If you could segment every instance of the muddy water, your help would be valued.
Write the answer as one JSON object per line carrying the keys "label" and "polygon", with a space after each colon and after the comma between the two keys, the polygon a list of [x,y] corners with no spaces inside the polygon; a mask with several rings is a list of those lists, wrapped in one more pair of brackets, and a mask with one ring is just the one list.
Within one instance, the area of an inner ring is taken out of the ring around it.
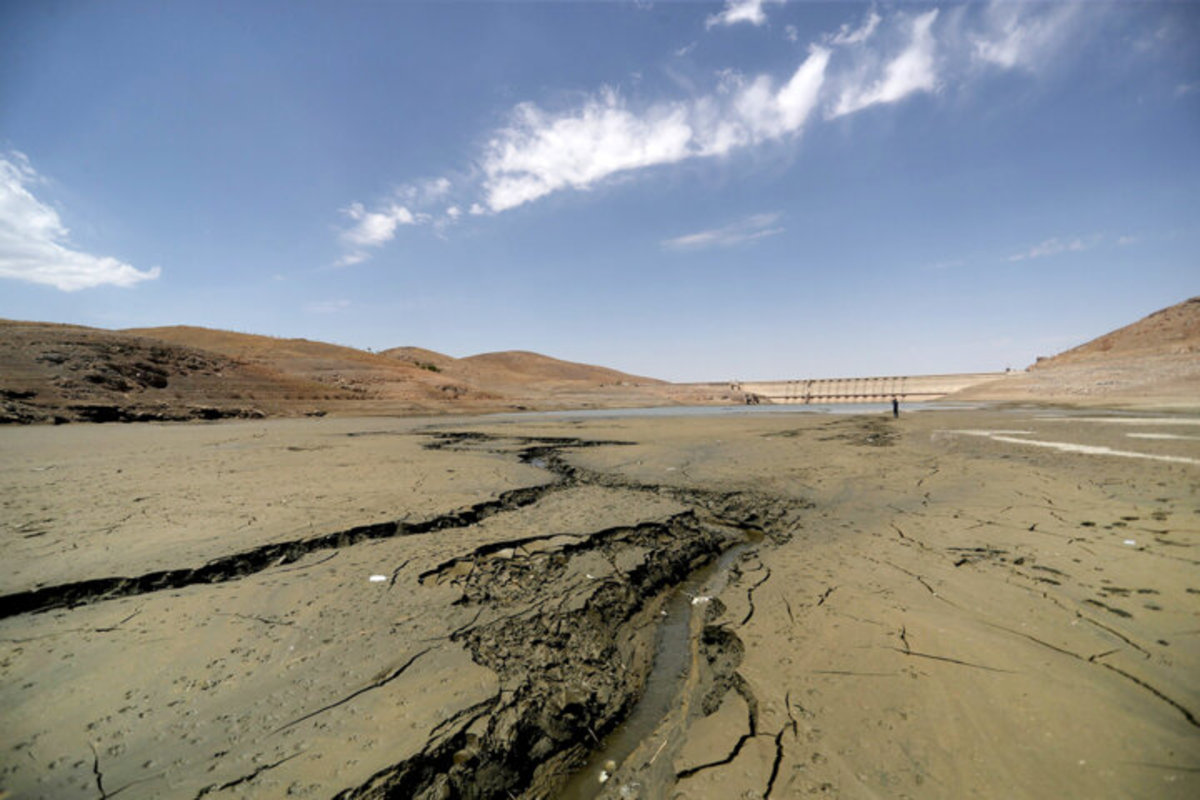
{"label": "muddy water", "polygon": [[626,720],[603,739],[586,764],[569,781],[558,796],[563,800],[592,800],[606,787],[601,780],[606,762],[613,761],[618,767],[654,731],[670,710],[677,705],[691,666],[691,634],[693,614],[704,615],[708,596],[714,596],[723,589],[731,567],[754,543],[744,542],[729,548],[715,562],[697,570],[673,591],[663,608],[664,615],[656,633],[654,662],[641,697]]}

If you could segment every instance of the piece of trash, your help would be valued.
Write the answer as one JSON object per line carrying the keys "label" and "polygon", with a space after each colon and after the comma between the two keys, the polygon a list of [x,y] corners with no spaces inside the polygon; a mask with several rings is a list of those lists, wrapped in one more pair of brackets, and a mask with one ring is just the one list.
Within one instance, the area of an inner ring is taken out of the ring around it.
{"label": "piece of trash", "polygon": [[1130,539],[1126,539],[1125,541],[1124,539],[1124,544],[1130,546],[1135,546],[1136,544],[1136,540]]}
{"label": "piece of trash", "polygon": [[691,601],[692,605],[696,605],[710,602],[711,597],[707,596],[697,596],[693,597]]}
{"label": "piece of trash", "polygon": [[603,784],[607,782],[611,776],[607,770],[602,770],[599,775],[599,783]]}
{"label": "piece of trash", "polygon": [[378,574],[374,574],[369,577],[369,581],[373,583],[385,582],[389,579],[386,575]]}
{"label": "piece of trash", "polygon": [[594,577],[593,575],[589,573],[585,573],[585,577],[588,579],[594,579]]}

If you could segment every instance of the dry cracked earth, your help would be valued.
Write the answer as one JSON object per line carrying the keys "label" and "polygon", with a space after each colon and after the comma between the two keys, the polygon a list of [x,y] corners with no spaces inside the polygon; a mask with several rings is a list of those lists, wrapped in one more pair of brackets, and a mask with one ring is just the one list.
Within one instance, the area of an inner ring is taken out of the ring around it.
{"label": "dry cracked earth", "polygon": [[790,413],[665,417],[518,417],[444,421],[338,419],[0,429],[3,572],[0,576],[0,791],[15,797],[777,798],[786,797],[1194,797],[1200,794],[1200,426],[1195,416],[1083,416],[1033,411],[931,411],[891,418]]}

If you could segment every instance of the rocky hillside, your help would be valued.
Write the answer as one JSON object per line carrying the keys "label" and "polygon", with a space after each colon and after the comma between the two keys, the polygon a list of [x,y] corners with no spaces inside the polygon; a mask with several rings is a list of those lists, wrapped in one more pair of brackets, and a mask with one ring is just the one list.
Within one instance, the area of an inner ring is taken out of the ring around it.
{"label": "rocky hillside", "polygon": [[0,321],[0,422],[38,422],[209,419],[225,417],[249,417],[283,413],[349,397],[345,393],[209,351],[145,337],[76,326]]}
{"label": "rocky hillside", "polygon": [[1194,297],[1183,302],[1155,312],[1140,320],[1050,358],[1040,359],[1033,369],[1055,369],[1074,364],[1093,363],[1104,363],[1119,359],[1148,357],[1155,358],[1200,358],[1200,297]]}
{"label": "rocky hillside", "polygon": [[952,399],[969,401],[1066,403],[1081,405],[1127,405],[1190,408],[1200,407],[1200,296],[1153,313],[1140,320],[1052,357],[1039,359],[1025,374],[972,388],[954,395]]}

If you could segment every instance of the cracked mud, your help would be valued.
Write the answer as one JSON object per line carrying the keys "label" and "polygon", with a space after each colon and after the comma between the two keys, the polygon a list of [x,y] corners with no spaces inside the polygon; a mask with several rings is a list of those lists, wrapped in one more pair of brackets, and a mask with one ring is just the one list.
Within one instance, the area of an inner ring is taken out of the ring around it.
{"label": "cracked mud", "polygon": [[[1200,634],[1199,473],[1189,465],[1041,451],[954,431],[1051,427],[1086,444],[1111,445],[1117,426],[989,412],[927,413],[901,419],[803,416],[641,419],[321,420],[140,427],[4,430],[4,577],[0,581],[1,791],[17,797],[672,798],[834,796],[1194,796],[1200,789]],[[1183,456],[1187,441],[1162,438],[1137,445]]]}

